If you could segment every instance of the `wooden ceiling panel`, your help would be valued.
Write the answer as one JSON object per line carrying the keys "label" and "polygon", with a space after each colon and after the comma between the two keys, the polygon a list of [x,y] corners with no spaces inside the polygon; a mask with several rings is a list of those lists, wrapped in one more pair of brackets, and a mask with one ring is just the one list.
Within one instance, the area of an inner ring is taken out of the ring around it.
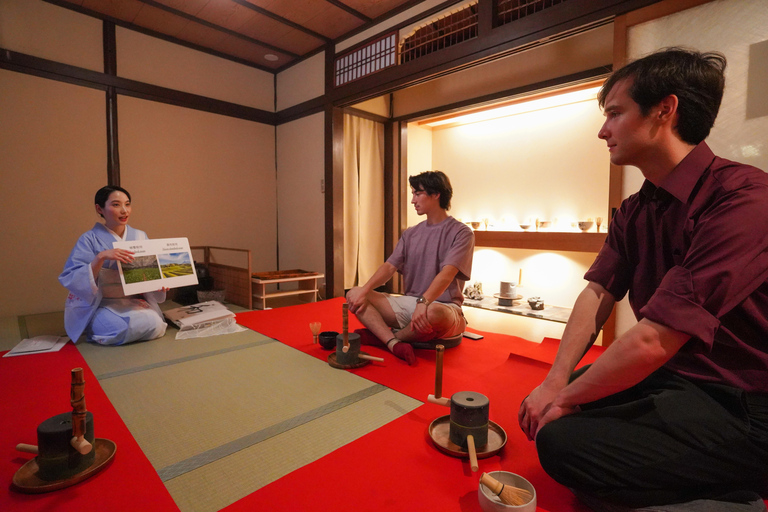
{"label": "wooden ceiling panel", "polygon": [[161,9],[145,4],[135,18],[133,22],[141,27],[175,37],[183,30],[186,25],[192,22],[185,18],[180,17]]}
{"label": "wooden ceiling panel", "polygon": [[[144,29],[149,33],[198,48],[208,49],[218,55],[272,70],[281,68],[315,51],[324,45],[371,23],[372,19],[382,19],[388,12],[405,4],[413,5],[415,0],[44,0],[58,5],[67,6],[95,17],[112,21],[122,25]],[[265,61],[264,54],[278,55],[278,61]]]}
{"label": "wooden ceiling panel", "polygon": [[230,30],[239,31],[239,28],[260,15],[251,9],[230,1],[210,1],[196,16],[212,23]]}
{"label": "wooden ceiling panel", "polygon": [[333,39],[338,38],[344,34],[353,30],[364,24],[364,21],[341,9],[332,6],[332,7],[323,10],[314,17],[301,24]]}
{"label": "wooden ceiling panel", "polygon": [[[260,66],[275,69],[287,64],[293,60],[292,58],[256,44],[245,42],[233,36],[227,36],[221,42],[217,44],[217,50],[254,63]],[[267,54],[277,55],[278,61],[271,61],[264,59]]]}
{"label": "wooden ceiling panel", "polygon": [[132,24],[135,18],[144,6],[144,4],[137,0],[84,0],[81,5],[83,7]]}
{"label": "wooden ceiling panel", "polygon": [[212,0],[154,0],[155,2],[186,13],[195,16],[208,4],[212,2]]}
{"label": "wooden ceiling panel", "polygon": [[266,16],[258,15],[247,23],[239,28],[240,32],[254,39],[283,48],[287,51],[300,55],[307,53],[313,50],[324,43],[322,40],[286,25]]}
{"label": "wooden ceiling panel", "polygon": [[374,19],[384,15],[388,12],[397,9],[405,4],[410,3],[410,0],[343,0],[346,5],[370,18]]}
{"label": "wooden ceiling panel", "polygon": [[226,33],[198,23],[190,22],[176,35],[179,39],[207,48],[212,48],[223,40],[227,35]]}

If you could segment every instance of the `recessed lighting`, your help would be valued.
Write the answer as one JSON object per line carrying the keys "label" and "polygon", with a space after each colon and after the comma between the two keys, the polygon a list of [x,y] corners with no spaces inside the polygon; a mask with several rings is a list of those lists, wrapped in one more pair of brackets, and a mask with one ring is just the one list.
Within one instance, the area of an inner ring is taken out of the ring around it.
{"label": "recessed lighting", "polygon": [[277,55],[271,54],[267,54],[263,57],[268,61],[274,61],[272,62],[279,60],[279,58]]}

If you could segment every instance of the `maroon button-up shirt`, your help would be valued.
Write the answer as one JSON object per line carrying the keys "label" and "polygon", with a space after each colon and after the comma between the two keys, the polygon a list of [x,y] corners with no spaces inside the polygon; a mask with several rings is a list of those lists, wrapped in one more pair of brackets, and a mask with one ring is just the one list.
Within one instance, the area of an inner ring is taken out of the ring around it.
{"label": "maroon button-up shirt", "polygon": [[756,168],[719,158],[702,141],[658,187],[646,180],[640,191],[625,200],[611,223],[607,240],[584,279],[601,285],[619,301],[629,291],[630,303],[637,319],[645,318],[692,336],[691,340],[666,364],[666,368],[693,380],[727,384],[752,392],[768,393],[768,174]]}

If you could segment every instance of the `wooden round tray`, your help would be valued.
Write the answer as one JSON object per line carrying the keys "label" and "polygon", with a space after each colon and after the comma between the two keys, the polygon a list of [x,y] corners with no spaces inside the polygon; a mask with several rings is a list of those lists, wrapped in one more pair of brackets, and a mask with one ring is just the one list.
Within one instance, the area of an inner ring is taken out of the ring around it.
{"label": "wooden round tray", "polygon": [[[333,367],[339,369],[352,369],[361,367],[371,363],[373,361],[366,359],[358,359],[358,362],[352,365],[343,365],[338,363],[335,350],[327,358],[328,363]],[[358,353],[365,355],[370,355],[366,353],[362,351]]]}
{"label": "wooden round tray", "polygon": [[94,462],[87,468],[81,472],[67,479],[50,481],[39,479],[37,457],[26,462],[15,474],[12,481],[12,488],[19,492],[31,494],[50,492],[71,486],[91,476],[106,467],[107,463],[113,458],[116,450],[116,445],[112,440],[96,438],[94,442],[95,455]]}
{"label": "wooden round tray", "polygon": [[[446,415],[435,419],[430,425],[427,432],[438,450],[448,455],[460,458],[469,458],[469,454],[468,450],[451,442],[449,438],[450,430],[450,415]],[[488,441],[486,445],[477,447],[476,454],[478,459],[485,458],[492,456],[499,452],[506,443],[507,439],[506,432],[497,424],[489,420]]]}

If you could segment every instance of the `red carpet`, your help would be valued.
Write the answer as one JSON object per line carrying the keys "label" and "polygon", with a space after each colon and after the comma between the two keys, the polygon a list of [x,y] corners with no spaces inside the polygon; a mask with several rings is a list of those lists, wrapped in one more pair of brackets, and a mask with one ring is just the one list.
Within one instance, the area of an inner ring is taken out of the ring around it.
{"label": "red carpet", "polygon": [[[308,510],[410,511],[418,509],[467,512],[480,510],[476,494],[480,473],[502,469],[518,473],[529,479],[537,489],[539,510],[557,512],[588,510],[575,500],[572,494],[545,474],[539,465],[534,444],[527,440],[517,425],[517,413],[520,402],[544,378],[557,349],[557,340],[546,340],[540,344],[505,335],[483,333],[485,338],[477,341],[466,339],[458,347],[445,351],[442,395],[468,390],[484,393],[490,400],[490,419],[501,426],[509,438],[499,454],[479,461],[479,473],[472,473],[467,460],[445,456],[432,445],[426,430],[433,419],[449,414],[449,409],[429,403],[322,458],[257,491],[224,510],[228,512],[258,510],[283,511]],[[321,321],[323,330],[341,331],[343,298],[313,304],[239,314],[237,322],[304,352],[325,360],[330,352],[313,343],[308,322]],[[365,346],[364,351],[386,358],[384,363],[374,363],[352,371],[356,374],[422,401],[434,391],[435,355],[433,351],[417,350],[418,366],[410,367],[383,349]],[[596,346],[584,361],[589,363],[603,350]],[[362,327],[351,314],[349,331]]]}
{"label": "red carpet", "polygon": [[[173,511],[178,509],[156,472],[115,410],[76,347],[69,342],[60,352],[7,358],[0,358],[0,387],[3,397],[0,407],[0,430],[3,440],[0,450],[0,477],[5,491],[0,493],[0,511],[61,511],[96,512],[126,510],[157,511]],[[87,409],[94,414],[95,437],[110,439],[116,443],[117,449],[113,459],[106,468],[93,476],[67,489],[43,494],[28,495],[9,490],[14,475],[33,455],[16,451],[16,443],[37,444],[36,431],[38,424],[54,415],[70,411],[70,392],[71,370],[78,367],[84,368],[86,385],[85,392]]]}

